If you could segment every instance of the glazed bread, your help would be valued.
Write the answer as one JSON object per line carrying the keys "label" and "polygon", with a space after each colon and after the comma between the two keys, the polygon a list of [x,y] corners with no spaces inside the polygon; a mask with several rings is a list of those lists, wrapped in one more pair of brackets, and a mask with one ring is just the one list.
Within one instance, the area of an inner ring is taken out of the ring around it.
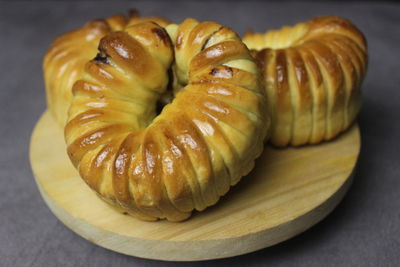
{"label": "glazed bread", "polygon": [[132,10],[128,17],[121,15],[117,15],[104,19],[100,19],[89,22],[79,29],[66,33],[55,39],[44,57],[43,68],[48,108],[59,125],[64,126],[67,119],[67,112],[71,102],[72,96],[72,86],[77,80],[81,78],[85,64],[96,55],[98,46],[100,39],[108,33],[122,30],[127,26],[148,21],[153,21],[163,26],[170,24],[168,20],[158,17],[146,17],[140,18],[137,11]]}
{"label": "glazed bread", "polygon": [[[69,157],[86,183],[103,199],[118,209],[144,220],[155,220],[165,218],[171,221],[180,221],[189,217],[194,209],[200,211],[213,204],[254,167],[254,159],[263,151],[263,143],[269,124],[265,97],[258,69],[254,59],[238,35],[228,28],[212,22],[200,23],[193,19],[186,19],[181,25],[172,24],[165,28],[153,23],[148,22],[126,27],[124,31],[108,33],[100,42],[98,55],[86,64],[82,78],[73,85],[73,98],[65,131],[65,136]],[[175,84],[176,97],[157,114],[156,109],[157,102],[167,89],[168,84]],[[169,75],[172,68],[175,75]]]}
{"label": "glazed bread", "polygon": [[325,140],[330,140],[348,128],[355,119],[360,109],[361,99],[360,86],[367,69],[367,48],[366,41],[362,33],[346,19],[335,17],[318,17],[307,22],[298,24],[292,27],[284,27],[279,30],[273,30],[262,34],[249,32],[244,36],[243,41],[252,51],[258,62],[265,79],[265,88],[272,121],[271,132],[271,143],[276,146],[283,147],[289,145],[315,144]]}

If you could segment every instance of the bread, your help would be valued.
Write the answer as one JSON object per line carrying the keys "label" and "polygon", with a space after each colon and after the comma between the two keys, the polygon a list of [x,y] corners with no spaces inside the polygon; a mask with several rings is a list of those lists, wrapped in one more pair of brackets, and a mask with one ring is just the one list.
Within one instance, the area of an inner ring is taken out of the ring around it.
{"label": "bread", "polygon": [[292,145],[316,144],[325,140],[330,140],[348,128],[355,119],[359,111],[361,103],[361,97],[360,86],[367,69],[367,45],[363,34],[352,24],[348,20],[337,17],[318,17],[307,22],[298,24],[292,27],[284,27],[279,30],[273,30],[262,34],[249,32],[244,36],[243,41],[253,52],[265,77],[265,88],[272,121],[271,132],[271,144],[281,147]]}
{"label": "bread", "polygon": [[158,17],[148,17],[140,18],[136,11],[132,10],[128,17],[121,15],[116,15],[105,19],[101,19],[90,21],[80,28],[62,35],[53,41],[51,46],[45,56],[43,64],[44,78],[47,98],[48,108],[59,125],[64,127],[67,117],[67,111],[70,105],[72,96],[71,90],[73,85],[82,75],[85,64],[96,55],[99,42],[101,38],[110,32],[123,30],[127,26],[147,21],[154,21],[163,26],[170,24],[168,20]]}
{"label": "bread", "polygon": [[[200,211],[213,204],[254,167],[254,159],[263,151],[263,141],[269,126],[265,97],[258,69],[254,59],[237,34],[228,28],[212,22],[200,23],[193,19],[187,19],[180,25],[171,24],[165,29],[157,24],[148,22],[126,27],[124,31],[108,33],[100,42],[98,55],[86,65],[82,77],[73,87],[73,97],[65,130],[68,155],[84,180],[100,197],[118,209],[144,220],[155,220],[165,218],[171,221],[181,221],[189,217],[194,209]],[[172,67],[174,71],[176,97],[157,116],[156,103],[171,82],[168,75]]]}

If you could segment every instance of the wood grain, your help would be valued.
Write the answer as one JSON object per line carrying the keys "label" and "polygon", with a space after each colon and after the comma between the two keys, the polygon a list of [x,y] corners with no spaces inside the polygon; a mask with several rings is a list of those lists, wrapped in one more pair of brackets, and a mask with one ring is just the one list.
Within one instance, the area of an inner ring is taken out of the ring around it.
{"label": "wood grain", "polygon": [[304,231],[325,217],[341,200],[351,183],[360,148],[360,138],[358,126],[354,125],[351,129],[333,141],[315,146],[296,148],[277,149],[267,146],[262,156],[257,160],[255,169],[236,186],[216,205],[203,212],[196,213],[188,220],[179,224],[166,221],[144,222],[118,212],[100,200],[79,177],[66,155],[62,129],[54,121],[47,110],[37,124],[31,137],[30,158],[32,167],[39,190],[50,209],[62,222],[79,235],[103,247],[122,253],[145,258],[175,261],[190,261],[221,258],[243,254],[276,244]]}

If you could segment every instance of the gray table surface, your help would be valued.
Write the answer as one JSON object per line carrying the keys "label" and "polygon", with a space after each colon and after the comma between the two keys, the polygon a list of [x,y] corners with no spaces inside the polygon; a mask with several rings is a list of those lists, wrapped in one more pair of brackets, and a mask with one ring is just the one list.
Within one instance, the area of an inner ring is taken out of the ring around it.
{"label": "gray table surface", "polygon": [[[369,71],[363,86],[364,104],[359,120],[362,136],[362,149],[355,181],[344,200],[331,215],[313,228],[294,238],[273,247],[242,256],[207,262],[210,266],[251,265],[306,266],[400,266],[400,67],[400,5],[372,3],[305,3],[277,2],[273,3],[236,1],[203,4],[198,2],[113,2],[35,2],[1,3],[0,12],[0,109],[0,266],[170,266],[190,264],[155,261],[122,255],[97,246],[76,235],[57,220],[44,203],[35,185],[28,159],[29,138],[36,121],[46,108],[41,66],[42,58],[51,40],[61,33],[79,26],[90,19],[104,17],[134,7],[142,11],[142,15],[164,15],[177,22],[187,17],[194,17],[200,20],[211,20],[230,26],[242,34],[251,26],[258,31],[307,20],[318,15],[339,15],[350,19],[363,30],[368,40],[370,56]],[[201,266],[205,262],[189,263],[194,266]]]}

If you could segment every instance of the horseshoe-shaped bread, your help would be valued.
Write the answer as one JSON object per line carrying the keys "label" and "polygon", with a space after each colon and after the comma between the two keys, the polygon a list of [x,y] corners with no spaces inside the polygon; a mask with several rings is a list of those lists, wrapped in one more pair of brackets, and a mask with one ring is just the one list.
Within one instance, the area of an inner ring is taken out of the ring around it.
{"label": "horseshoe-shaped bread", "polygon": [[265,88],[272,121],[271,130],[271,143],[277,146],[315,144],[325,140],[330,140],[348,128],[355,119],[359,111],[361,103],[361,97],[360,86],[367,69],[367,52],[366,41],[362,33],[352,24],[348,20],[337,17],[319,17],[307,22],[298,24],[292,27],[283,27],[282,29],[269,31],[264,34],[247,33],[243,39],[244,43],[253,50],[265,78]]}
{"label": "horseshoe-shaped bread", "polygon": [[[73,88],[73,98],[65,131],[68,154],[84,181],[106,201],[116,207],[143,220],[153,220],[165,218],[171,221],[180,221],[188,218],[194,209],[201,211],[213,204],[254,167],[254,159],[262,152],[264,139],[269,125],[264,92],[257,66],[253,57],[238,35],[228,28],[212,22],[200,23],[193,19],[186,19],[181,25],[170,24],[166,29],[154,23],[144,23],[126,27],[124,31],[108,33],[100,42],[98,55],[86,65],[82,79],[76,82]],[[168,73],[174,63],[176,83],[182,87],[172,102],[164,107],[160,114],[156,115],[156,104],[170,82]]]}
{"label": "horseshoe-shaped bread", "polygon": [[48,108],[59,125],[64,126],[67,119],[67,112],[71,102],[72,96],[72,86],[77,80],[81,78],[86,63],[96,55],[99,42],[101,38],[110,32],[123,30],[127,26],[148,21],[153,21],[164,27],[171,23],[167,20],[159,17],[140,17],[137,11],[131,10],[129,16],[117,15],[104,19],[93,20],[87,23],[82,27],[76,30],[66,33],[55,39],[46,54],[43,63],[43,68]]}

